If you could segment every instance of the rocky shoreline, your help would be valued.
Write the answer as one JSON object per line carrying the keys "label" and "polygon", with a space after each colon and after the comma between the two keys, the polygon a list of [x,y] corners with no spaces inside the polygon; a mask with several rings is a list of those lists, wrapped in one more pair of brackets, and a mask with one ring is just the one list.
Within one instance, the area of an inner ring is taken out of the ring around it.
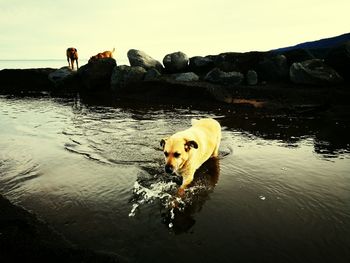
{"label": "rocky shoreline", "polygon": [[115,100],[136,102],[202,105],[220,105],[224,107],[233,107],[233,105],[250,105],[254,107],[276,109],[290,109],[306,105],[346,105],[350,94],[350,40],[331,49],[319,50],[294,49],[285,51],[251,52],[242,53],[232,52],[202,57],[198,56],[190,58],[182,52],[174,52],[165,56],[162,63],[154,59],[144,52],[132,48],[127,54],[131,66],[120,65],[112,58],[106,58],[92,61],[75,71],[65,67],[58,69],[45,68],[29,69],[5,69],[0,71],[0,94],[27,95],[45,93],[55,96],[67,96],[78,93],[86,97],[103,94],[111,97]]}

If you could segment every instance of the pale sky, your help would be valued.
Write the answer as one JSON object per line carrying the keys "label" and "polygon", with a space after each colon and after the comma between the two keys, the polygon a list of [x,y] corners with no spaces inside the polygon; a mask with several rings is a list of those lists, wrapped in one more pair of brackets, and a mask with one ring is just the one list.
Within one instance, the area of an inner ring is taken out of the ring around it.
{"label": "pale sky", "polygon": [[231,51],[239,52],[257,50],[261,51],[298,44],[298,43],[337,35],[350,32],[350,0],[243,0],[239,1],[231,0],[113,0],[86,1],[82,0],[0,0],[0,59],[65,59],[65,50],[69,47],[77,47],[80,58],[87,58],[99,52],[116,48],[116,59],[125,60],[127,51],[132,48],[142,50],[161,61],[166,54],[183,50],[188,56],[216,54]]}

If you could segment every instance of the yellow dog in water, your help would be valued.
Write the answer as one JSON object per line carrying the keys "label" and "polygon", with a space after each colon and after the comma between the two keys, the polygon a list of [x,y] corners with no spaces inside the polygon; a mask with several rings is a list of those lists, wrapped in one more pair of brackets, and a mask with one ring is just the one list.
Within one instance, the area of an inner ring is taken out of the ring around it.
{"label": "yellow dog in water", "polygon": [[217,157],[221,138],[221,126],[215,119],[208,118],[198,120],[192,119],[192,127],[183,131],[178,132],[167,138],[161,140],[160,144],[163,148],[165,159],[165,171],[170,174],[175,173],[183,177],[183,182],[179,189],[178,193],[183,194],[185,188],[192,182],[196,170],[206,161],[211,157]]}

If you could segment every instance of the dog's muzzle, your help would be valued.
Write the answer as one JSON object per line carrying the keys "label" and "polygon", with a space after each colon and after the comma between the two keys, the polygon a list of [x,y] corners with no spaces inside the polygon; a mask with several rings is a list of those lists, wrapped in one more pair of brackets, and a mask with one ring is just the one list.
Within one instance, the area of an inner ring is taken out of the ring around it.
{"label": "dog's muzzle", "polygon": [[165,168],[165,172],[169,174],[173,174],[174,172],[173,166],[169,165],[166,165]]}

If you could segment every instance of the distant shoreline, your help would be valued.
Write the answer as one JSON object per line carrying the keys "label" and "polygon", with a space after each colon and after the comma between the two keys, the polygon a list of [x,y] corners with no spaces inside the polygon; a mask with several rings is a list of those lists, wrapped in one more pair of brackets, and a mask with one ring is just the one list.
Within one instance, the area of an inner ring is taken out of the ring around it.
{"label": "distant shoreline", "polygon": [[[53,68],[57,69],[68,65],[66,59],[0,59],[0,70],[7,69],[21,69],[40,68]],[[88,61],[83,59],[82,58],[81,63],[85,64]]]}
{"label": "distant shoreline", "polygon": [[[0,70],[7,69],[20,69],[41,68],[51,68],[58,69],[64,67],[68,65],[66,59],[58,59],[54,58],[56,59],[0,59]],[[118,65],[129,65],[129,61],[125,60],[117,60]],[[88,63],[88,58],[81,58],[83,59],[79,59],[79,65],[83,65]]]}

